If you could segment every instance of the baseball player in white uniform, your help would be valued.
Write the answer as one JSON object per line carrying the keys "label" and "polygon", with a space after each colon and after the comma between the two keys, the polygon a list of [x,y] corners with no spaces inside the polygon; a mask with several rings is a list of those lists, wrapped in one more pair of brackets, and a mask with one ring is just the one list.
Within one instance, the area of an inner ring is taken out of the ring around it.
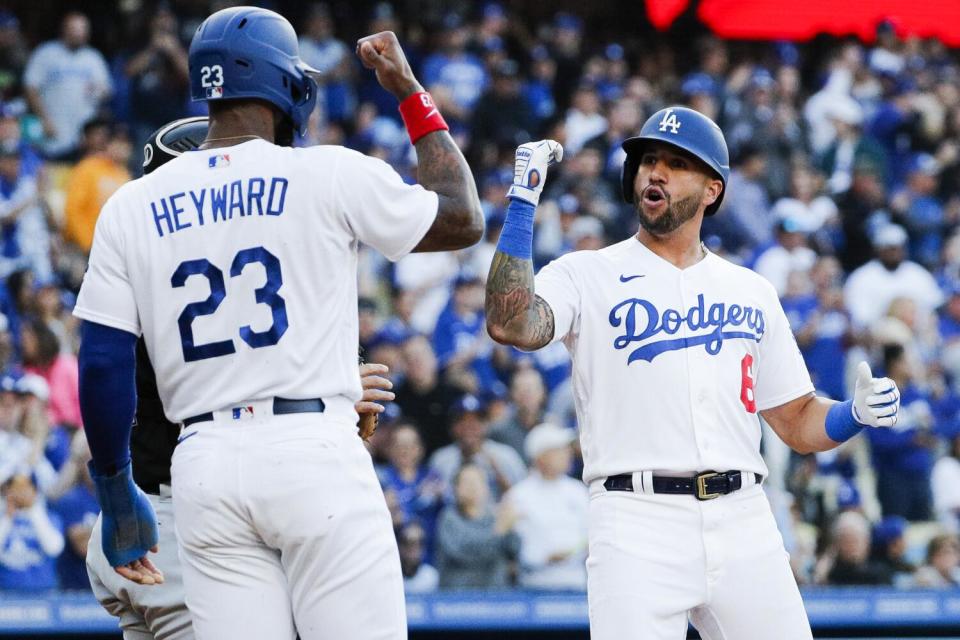
{"label": "baseball player in white uniform", "polygon": [[128,438],[135,405],[134,380],[136,338],[143,335],[167,418],[184,426],[172,462],[172,493],[186,598],[198,639],[289,638],[406,638],[401,568],[387,508],[369,456],[357,435],[355,403],[362,395],[357,367],[356,248],[362,241],[395,260],[411,251],[454,250],[479,241],[484,222],[472,175],[431,98],[416,81],[392,32],[362,38],[357,52],[385,89],[396,95],[419,160],[419,185],[406,185],[387,164],[340,147],[291,148],[284,145],[303,132],[316,101],[315,72],[300,61],[295,31],[281,15],[259,8],[235,7],[212,14],[198,29],[189,51],[192,96],[210,103],[210,131],[201,147],[122,187],[105,205],[98,221],[90,263],[74,312],[82,319],[80,361],[81,408],[93,459],[91,468],[102,508],[103,552],[111,567],[134,581],[153,583],[163,578],[146,554],[158,541],[153,507],[132,480]]}
{"label": "baseball player in white uniform", "polygon": [[486,303],[488,332],[498,341],[532,351],[560,340],[572,354],[574,390],[584,462],[584,479],[590,487],[588,589],[591,636],[594,640],[677,640],[684,638],[689,618],[706,640],[798,640],[811,638],[810,627],[771,510],[759,484],[767,471],[759,451],[761,433],[758,412],[787,444],[803,453],[830,449],[867,427],[888,427],[896,422],[900,394],[891,379],[873,379],[867,364],[861,362],[854,399],[841,403],[817,398],[774,289],[760,276],[710,253],[698,239],[703,216],[716,213],[729,174],[726,142],[717,124],[693,110],[675,106],[655,113],[636,136],[624,142],[623,196],[636,207],[641,226],[636,236],[600,250],[573,252],[547,265],[534,277],[530,255],[533,215],[549,164],[561,158],[562,148],[551,140],[519,147],[507,218],[489,274]]}
{"label": "baseball player in white uniform", "polygon": [[[135,423],[131,432],[131,463],[134,482],[147,496],[157,517],[159,550],[154,558],[163,569],[162,587],[134,583],[118,575],[109,564],[102,550],[102,525],[99,518],[92,531],[86,561],[92,591],[105,610],[118,618],[125,640],[190,640],[194,638],[192,619],[184,601],[182,570],[179,560],[172,503],[170,472],[172,456],[180,435],[180,426],[165,419],[153,369],[142,336],[137,345],[136,378],[137,403]],[[207,117],[190,117],[166,124],[151,135],[144,148],[144,175],[185,152],[196,149],[207,136],[208,121]],[[375,429],[375,423],[364,428],[365,419],[374,418],[386,408],[380,403],[392,400],[391,382],[382,375],[389,370],[384,364],[362,363],[359,368],[363,390],[362,400],[354,406],[361,418],[360,437],[369,437]]]}

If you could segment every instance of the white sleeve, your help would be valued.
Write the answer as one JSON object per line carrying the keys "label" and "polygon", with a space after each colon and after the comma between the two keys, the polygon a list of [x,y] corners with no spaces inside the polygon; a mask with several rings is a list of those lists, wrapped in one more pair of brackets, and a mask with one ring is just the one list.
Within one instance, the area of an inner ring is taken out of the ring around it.
{"label": "white sleeve", "polygon": [[95,50],[92,56],[92,67],[94,71],[95,80],[99,87],[103,88],[105,97],[113,93],[113,85],[108,66],[102,54]]}
{"label": "white sleeve", "polygon": [[918,265],[918,272],[923,279],[925,292],[923,292],[924,302],[928,305],[928,309],[932,311],[944,303],[944,295],[932,274],[923,267]]}
{"label": "white sleeve", "polygon": [[759,344],[759,362],[754,363],[754,391],[757,408],[762,411],[778,406],[814,391],[810,376],[783,309],[772,287],[768,285],[770,304],[766,305],[764,333]]}
{"label": "white sleeve", "polygon": [[63,534],[56,524],[52,521],[44,502],[38,499],[27,513],[34,527],[38,542],[46,555],[53,557],[59,556],[65,545],[65,539]]}
{"label": "white sleeve", "polygon": [[850,312],[853,322],[857,328],[866,327],[873,320],[872,316],[874,307],[878,306],[871,300],[876,294],[873,288],[866,283],[866,273],[854,271],[847,279],[842,292],[846,309]]}
{"label": "white sleeve", "polygon": [[24,85],[33,89],[39,89],[45,79],[46,71],[46,61],[48,46],[41,45],[28,60],[24,73]]}
{"label": "white sleeve", "polygon": [[943,512],[949,512],[960,508],[960,484],[960,464],[948,458],[942,458],[934,465],[931,476],[931,484],[935,511],[939,515]]}
{"label": "white sleeve", "polygon": [[384,161],[342,148],[335,171],[334,187],[337,203],[351,229],[359,240],[375,248],[390,260],[395,261],[407,254],[420,242],[435,220],[438,210],[438,195],[418,185],[409,185]]}
{"label": "white sleeve", "polygon": [[73,313],[80,318],[132,333],[139,337],[141,330],[133,289],[129,278],[122,235],[117,226],[118,218],[117,199],[115,194],[105,203],[97,222],[89,262]]}
{"label": "white sleeve", "polygon": [[553,313],[555,328],[551,343],[563,340],[571,331],[580,312],[580,294],[570,260],[559,258],[544,266],[535,277],[535,293],[546,301]]}

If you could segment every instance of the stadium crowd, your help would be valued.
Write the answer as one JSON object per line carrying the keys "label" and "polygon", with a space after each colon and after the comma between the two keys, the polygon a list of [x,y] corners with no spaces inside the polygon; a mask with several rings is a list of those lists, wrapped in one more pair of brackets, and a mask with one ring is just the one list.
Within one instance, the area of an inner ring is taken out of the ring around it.
{"label": "stadium crowd", "polygon": [[[569,359],[560,343],[531,354],[496,345],[484,332],[484,281],[502,223],[516,144],[546,136],[564,143],[565,161],[552,171],[536,217],[535,258],[538,267],[568,251],[599,248],[636,232],[636,213],[620,199],[621,144],[656,108],[685,103],[713,117],[727,134],[733,167],[722,209],[704,224],[704,241],[712,251],[757,270],[776,286],[819,394],[849,398],[851,364],[864,358],[902,389],[902,416],[895,429],[873,429],[830,453],[802,456],[790,451],[765,426],[764,453],[770,472],[764,482],[800,584],[958,588],[960,580],[960,56],[935,41],[901,37],[894,22],[880,23],[873,43],[833,38],[807,43],[730,43],[702,35],[685,58],[672,55],[668,38],[641,39],[622,26],[598,38],[577,15],[560,12],[538,27],[495,2],[446,13],[432,3],[321,4],[295,9],[276,3],[298,26],[303,59],[324,73],[322,101],[301,144],[342,144],[383,159],[413,182],[417,163],[392,98],[359,66],[351,43],[364,34],[393,29],[471,163],[485,208],[488,235],[470,251],[410,255],[394,265],[364,247],[360,262],[360,339],[368,361],[388,364],[397,394],[370,445],[394,521],[408,590],[523,588],[584,590],[587,492],[580,480]],[[22,16],[0,10],[0,371],[0,590],[88,589],[83,557],[98,509],[90,480],[77,394],[77,322],[70,316],[100,207],[121,184],[139,175],[139,147],[153,128],[200,110],[188,101],[186,46],[199,19],[228,2],[144,3],[112,24],[94,24],[80,12],[61,16],[59,36],[45,41],[21,27]],[[355,22],[363,6],[362,34],[340,26],[347,12]],[[637,422],[620,428],[643,429],[643,407],[637,407]]]}

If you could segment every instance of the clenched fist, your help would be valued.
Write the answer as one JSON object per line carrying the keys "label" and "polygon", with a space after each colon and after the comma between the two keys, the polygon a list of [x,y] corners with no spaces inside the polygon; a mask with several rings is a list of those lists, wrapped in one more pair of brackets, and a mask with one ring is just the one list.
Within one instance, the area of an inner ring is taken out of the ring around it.
{"label": "clenched fist", "polygon": [[507,193],[507,197],[523,200],[535,206],[538,204],[549,166],[562,161],[563,149],[560,143],[550,139],[521,144],[515,152],[515,174],[513,183]]}
{"label": "clenched fist", "polygon": [[423,87],[416,79],[408,63],[396,36],[392,31],[385,31],[358,39],[356,51],[364,66],[375,71],[377,79],[381,86],[392,94],[400,101],[416,92],[423,91]]}

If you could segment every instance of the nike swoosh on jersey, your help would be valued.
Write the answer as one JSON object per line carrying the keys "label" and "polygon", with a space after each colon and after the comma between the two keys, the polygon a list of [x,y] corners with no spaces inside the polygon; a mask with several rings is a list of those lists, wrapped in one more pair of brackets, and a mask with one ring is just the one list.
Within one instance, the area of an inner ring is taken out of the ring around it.
{"label": "nike swoosh on jersey", "polygon": [[188,434],[184,436],[178,437],[177,444],[179,444],[193,436],[199,434],[198,430]]}
{"label": "nike swoosh on jersey", "polygon": [[621,282],[626,282],[630,281],[634,279],[645,277],[645,274],[641,274],[628,276],[621,274],[619,278]]}

